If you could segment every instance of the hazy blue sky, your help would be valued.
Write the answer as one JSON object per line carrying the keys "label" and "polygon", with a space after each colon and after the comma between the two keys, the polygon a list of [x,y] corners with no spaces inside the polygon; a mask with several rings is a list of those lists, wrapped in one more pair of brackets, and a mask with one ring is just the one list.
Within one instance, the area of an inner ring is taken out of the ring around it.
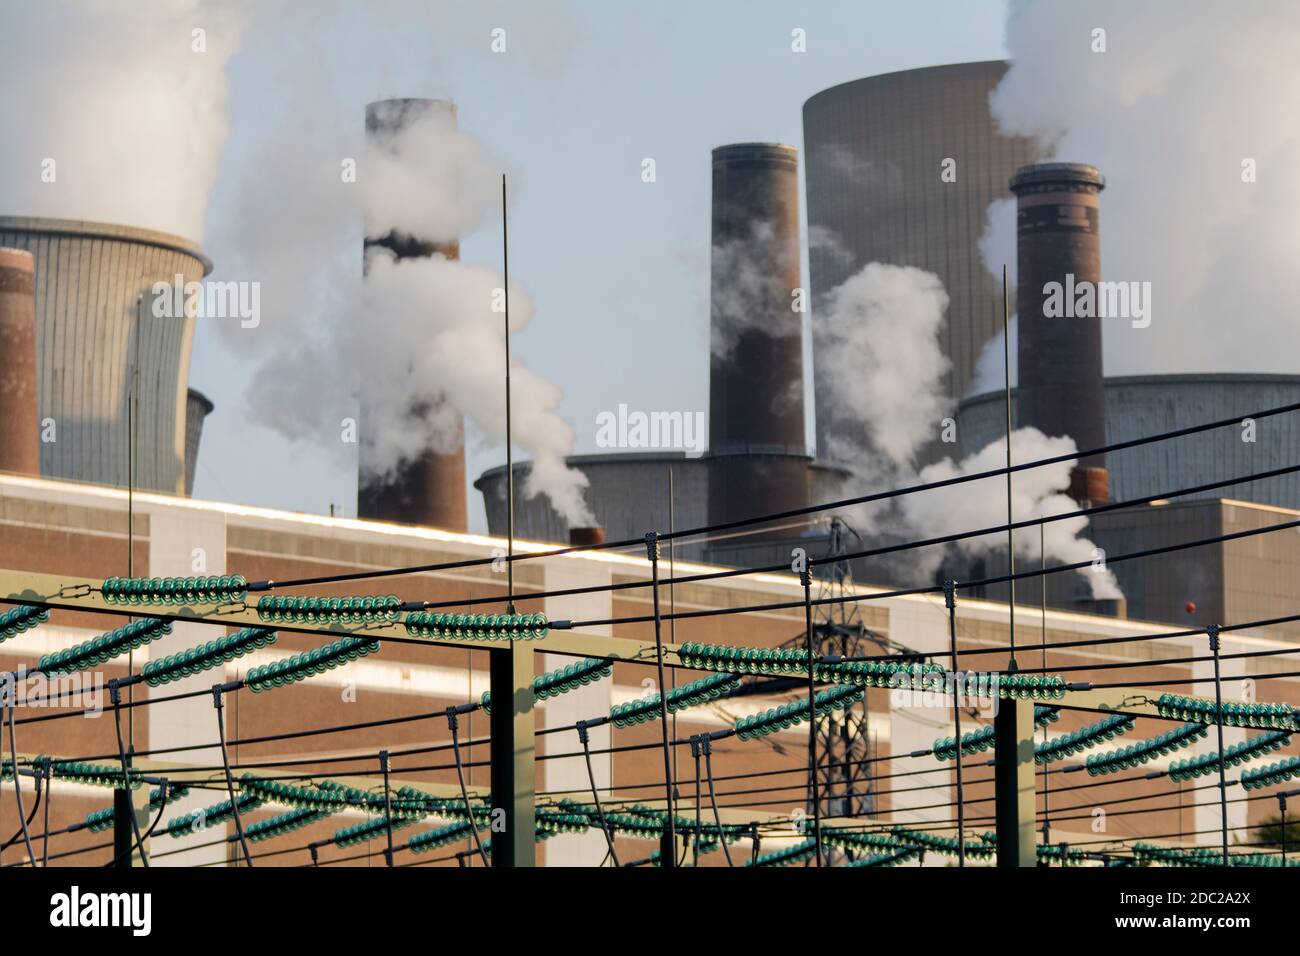
{"label": "hazy blue sky", "polygon": [[[595,452],[595,415],[623,403],[646,410],[707,410],[710,149],[724,143],[757,140],[802,144],[801,107],[810,94],[843,81],[900,69],[1002,56],[1005,3],[976,0],[913,2],[819,2],[593,3],[548,4],[544,15],[531,4],[440,3],[448,29],[404,26],[400,17],[385,17],[384,4],[345,4],[302,30],[253,30],[231,63],[230,134],[223,170],[257,141],[268,84],[293,87],[281,58],[290,50],[330,69],[336,88],[298,91],[304,110],[361,125],[361,103],[386,96],[453,97],[462,123],[517,172],[511,223],[510,274],[531,294],[538,312],[531,326],[512,343],[518,357],[565,389],[562,413],[577,431],[577,452]],[[310,441],[292,443],[253,421],[246,404],[249,367],[210,325],[199,323],[190,381],[217,404],[204,432],[195,496],[324,513],[333,501],[351,516],[355,510],[356,467]],[[223,278],[220,225],[233,186],[220,174],[208,216],[208,250],[218,264],[213,278]],[[495,223],[462,241],[462,259],[500,267],[500,235]],[[470,441],[469,478],[504,460],[504,449]],[[507,54],[490,52],[490,30],[507,29]],[[470,490],[471,527],[483,529],[481,498]],[[641,182],[641,161],[656,159],[657,183]],[[791,30],[806,30],[807,53],[791,52]]]}

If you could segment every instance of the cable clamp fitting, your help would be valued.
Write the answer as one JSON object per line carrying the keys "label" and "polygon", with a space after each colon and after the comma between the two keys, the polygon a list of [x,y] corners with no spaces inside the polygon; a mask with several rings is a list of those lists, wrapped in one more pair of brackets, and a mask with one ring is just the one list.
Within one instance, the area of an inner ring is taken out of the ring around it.
{"label": "cable clamp fitting", "polygon": [[1209,638],[1210,646],[1211,651],[1217,653],[1220,649],[1220,626],[1216,624],[1207,625],[1206,631]]}
{"label": "cable clamp fitting", "polygon": [[578,735],[580,743],[587,747],[589,742],[588,725],[586,720],[579,720],[575,725]]}
{"label": "cable clamp fitting", "polygon": [[946,579],[943,584],[943,589],[946,608],[950,610],[955,609],[955,599],[957,587],[957,582],[952,579]]}
{"label": "cable clamp fitting", "polygon": [[647,554],[647,559],[653,562],[657,562],[660,557],[660,547],[659,536],[657,531],[646,532],[644,537]]}

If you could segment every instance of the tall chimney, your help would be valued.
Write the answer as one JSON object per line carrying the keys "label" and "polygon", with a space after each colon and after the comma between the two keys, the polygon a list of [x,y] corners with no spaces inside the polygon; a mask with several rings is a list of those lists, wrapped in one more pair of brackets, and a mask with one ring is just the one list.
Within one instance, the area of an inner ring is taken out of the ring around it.
{"label": "tall chimney", "polygon": [[35,339],[34,258],[28,251],[0,247],[0,355],[4,356],[0,368],[0,471],[39,476],[39,455]]}
{"label": "tall chimney", "polygon": [[[385,478],[367,474],[367,445],[363,436],[368,423],[365,383],[361,382],[361,423],[362,435],[357,517],[436,527],[456,531],[468,530],[462,419],[457,419],[454,451],[427,449]],[[443,100],[409,98],[382,100],[366,105],[366,136],[374,144],[383,148],[408,126],[433,112],[443,113],[454,125],[456,118],[455,104]],[[398,259],[425,258],[438,254],[450,259],[459,258],[458,242],[438,243],[416,236],[393,232],[372,235],[372,225],[367,221],[364,245],[367,254],[374,247],[385,249]]]}
{"label": "tall chimney", "polygon": [[[1077,315],[1076,294],[1091,284],[1094,307],[1100,274],[1099,225],[1099,196],[1105,181],[1096,166],[1071,163],[1048,163],[1023,166],[1014,175],[1009,185],[1017,200],[1018,279],[1017,298],[1018,352],[1017,424],[1036,428],[1048,436],[1070,436],[1081,450],[1106,444],[1101,321],[1096,307],[1086,316]],[[1069,494],[1080,503],[1104,504],[1109,498],[1104,456],[1096,455],[1080,459],[1071,474]]]}
{"label": "tall chimney", "polygon": [[794,292],[800,285],[797,149],[784,144],[746,143],[720,146],[712,151],[711,339],[709,450],[709,522],[718,523],[807,506],[808,476],[804,420],[801,313],[794,310]]}

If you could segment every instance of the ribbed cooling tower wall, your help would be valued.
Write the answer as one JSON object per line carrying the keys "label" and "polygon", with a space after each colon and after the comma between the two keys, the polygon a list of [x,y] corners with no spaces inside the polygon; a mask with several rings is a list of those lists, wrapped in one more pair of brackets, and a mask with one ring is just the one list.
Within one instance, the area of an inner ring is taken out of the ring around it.
{"label": "ribbed cooling tower wall", "polygon": [[709,523],[724,523],[766,513],[805,507],[808,488],[803,393],[801,314],[793,309],[792,293],[800,286],[797,149],[782,144],[746,143],[717,147],[712,154],[711,357],[710,374]]}
{"label": "ribbed cooling tower wall", "polygon": [[[1251,433],[1240,427],[1228,427],[1119,451],[1107,456],[1110,496],[1117,502],[1286,467],[1296,462],[1296,449],[1300,447],[1300,416],[1292,413],[1257,419]],[[1208,373],[1106,378],[1104,385],[1105,411],[1104,444],[1113,444],[1209,422],[1243,417],[1265,409],[1300,402],[1300,375]],[[1004,395],[991,391],[961,402],[957,432],[962,456],[970,455],[1003,436],[1005,429]],[[1289,474],[1207,491],[1174,500],[1228,498],[1300,510],[1300,474]],[[1018,397],[1013,389],[1013,412],[1017,411]]]}
{"label": "ribbed cooling tower wall", "polygon": [[[982,347],[1002,329],[1000,286],[988,275],[978,250],[990,202],[1011,196],[1006,185],[1016,168],[1037,158],[1030,140],[1001,136],[989,111],[988,98],[1006,71],[1006,62],[988,61],[922,68],[860,79],[821,91],[805,103],[803,113],[813,321],[814,375],[819,367],[818,316],[827,294],[872,261],[917,267],[938,274],[951,300],[940,344],[952,363],[948,393],[959,400],[970,387]],[[858,423],[835,412],[824,382],[815,382],[818,455],[824,459],[831,451],[831,435],[850,436],[856,443],[866,442]],[[945,182],[941,175],[947,158],[955,161],[954,182]]]}
{"label": "ribbed cooling tower wall", "polygon": [[35,359],[34,259],[28,251],[0,247],[0,355],[4,356],[0,369],[0,471],[30,475],[39,475],[39,454]]}
{"label": "ribbed cooling tower wall", "polygon": [[192,495],[203,427],[206,417],[214,410],[214,405],[206,396],[194,389],[188,389],[187,401],[186,431],[185,440],[185,494]]}
{"label": "ribbed cooling tower wall", "polygon": [[188,376],[195,322],[194,318],[157,318],[152,315],[152,287],[156,282],[199,281],[211,270],[211,263],[192,242],[165,233],[119,225],[43,218],[0,217],[0,246],[27,249],[35,258],[36,355],[39,417],[52,422],[54,440],[41,440],[40,469],[45,476],[117,485],[128,483],[128,396],[132,374],[138,363],[140,388],[136,429],[136,487],[184,494],[185,423]]}
{"label": "ribbed cooling tower wall", "polygon": [[[464,531],[468,528],[463,420],[458,418],[459,440],[452,449],[427,449],[389,474],[379,475],[369,466],[374,454],[366,436],[368,414],[364,381],[360,398],[362,438],[358,498],[358,517]],[[444,113],[454,124],[457,108],[449,101],[407,98],[378,101],[367,105],[365,122],[367,137],[380,148],[409,126],[431,112]],[[438,244],[419,237],[392,232],[381,234],[367,221],[364,249],[383,248],[399,259],[422,258],[440,254],[448,258],[459,258],[458,242]]]}

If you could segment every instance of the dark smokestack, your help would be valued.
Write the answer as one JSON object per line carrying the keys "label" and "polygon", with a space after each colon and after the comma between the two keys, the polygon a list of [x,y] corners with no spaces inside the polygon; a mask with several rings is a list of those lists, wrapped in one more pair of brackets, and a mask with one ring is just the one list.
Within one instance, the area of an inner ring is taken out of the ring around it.
{"label": "dark smokestack", "polygon": [[803,395],[801,313],[794,310],[794,292],[800,285],[797,149],[781,144],[749,143],[717,147],[712,154],[712,219],[709,522],[736,520],[765,512],[793,509],[807,505],[808,487]]}
{"label": "dark smokestack", "polygon": [[603,544],[605,540],[604,528],[597,526],[590,527],[573,527],[569,529],[569,545],[575,547],[590,547]]}
{"label": "dark smokestack", "polygon": [[39,455],[35,341],[34,261],[31,252],[0,247],[0,355],[4,356],[0,368],[0,471],[30,475],[40,475]]}
{"label": "dark smokestack", "polygon": [[[1091,284],[1096,306],[1096,284],[1100,281],[1099,196],[1105,181],[1097,168],[1086,164],[1050,163],[1022,166],[1011,179],[1010,188],[1017,197],[1018,280],[1017,299],[1018,343],[1018,425],[1036,428],[1048,436],[1070,436],[1081,450],[1105,445],[1101,320],[1096,309],[1082,318],[1075,309],[1075,292]],[[1070,495],[1080,502],[1105,503],[1109,497],[1104,455],[1081,459],[1071,475]]]}
{"label": "dark smokestack", "polygon": [[[383,478],[368,473],[365,434],[367,426],[366,400],[363,381],[361,399],[361,419],[362,439],[357,513],[358,517],[436,527],[456,531],[467,531],[463,421],[458,419],[453,451],[427,450]],[[452,102],[432,99],[390,99],[368,104],[366,110],[366,132],[368,139],[382,147],[410,124],[431,112],[443,112],[455,123],[456,109]],[[458,258],[458,242],[436,243],[420,237],[394,232],[374,235],[368,222],[365,243],[366,254],[374,247],[386,249],[399,259],[429,257],[438,253],[450,259]]]}

